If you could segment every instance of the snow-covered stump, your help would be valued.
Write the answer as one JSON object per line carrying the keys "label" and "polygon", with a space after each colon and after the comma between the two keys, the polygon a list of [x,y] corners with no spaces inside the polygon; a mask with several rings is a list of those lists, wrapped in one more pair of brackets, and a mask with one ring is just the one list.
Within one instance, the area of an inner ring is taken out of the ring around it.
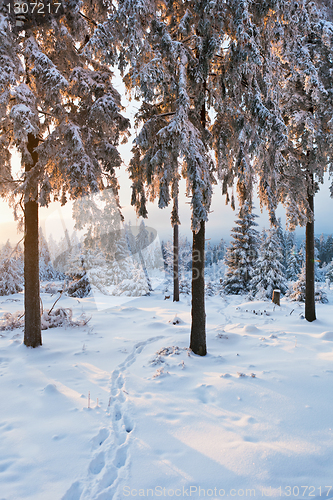
{"label": "snow-covered stump", "polygon": [[275,289],[274,291],[273,289],[272,302],[275,304],[279,306],[280,306],[280,293],[281,293],[279,289]]}
{"label": "snow-covered stump", "polygon": [[326,287],[329,291],[330,289],[330,279],[328,278],[327,277],[325,281],[326,283]]}

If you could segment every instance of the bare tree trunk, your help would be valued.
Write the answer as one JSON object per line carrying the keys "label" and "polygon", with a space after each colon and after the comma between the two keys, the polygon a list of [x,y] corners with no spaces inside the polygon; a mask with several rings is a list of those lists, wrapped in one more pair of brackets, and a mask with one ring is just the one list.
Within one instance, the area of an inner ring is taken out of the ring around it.
{"label": "bare tree trunk", "polygon": [[179,301],[179,227],[176,223],[173,227],[173,301]]}
{"label": "bare tree trunk", "polygon": [[[305,317],[307,321],[311,322],[316,320],[315,305],[315,258],[314,231],[314,218],[311,222],[307,222],[306,229],[306,282],[305,305]],[[311,180],[311,185],[308,189],[308,202],[313,214],[314,214],[314,204],[313,181],[313,173],[310,178]]]}
{"label": "bare tree trunk", "polygon": [[[191,326],[190,347],[194,353],[203,356],[207,355],[206,340],[206,336],[205,291],[204,271],[205,265],[205,258],[204,254],[205,250],[205,221],[201,221],[200,225],[200,229],[198,233],[193,232],[192,265],[192,308],[191,312],[192,320]],[[202,106],[200,119],[202,127],[206,128],[206,106],[204,101]],[[203,90],[206,94],[206,80],[203,83]]]}
{"label": "bare tree trunk", "polygon": [[192,307],[191,314],[192,318],[190,347],[194,353],[203,356],[207,355],[206,342],[206,337],[205,324],[206,320],[205,307],[204,270],[205,260],[204,256],[205,242],[205,222],[201,220],[201,226],[198,233],[193,232],[192,266]]}
{"label": "bare tree trunk", "polygon": [[[41,330],[40,299],[39,268],[39,232],[38,209],[38,200],[30,200],[24,204],[25,237],[24,238],[24,297],[25,315],[24,344],[27,346],[36,347],[42,345]],[[38,154],[34,151],[38,144],[38,139],[29,133],[27,147],[32,157],[33,163],[25,165],[25,171],[28,172],[35,166],[38,160]]]}

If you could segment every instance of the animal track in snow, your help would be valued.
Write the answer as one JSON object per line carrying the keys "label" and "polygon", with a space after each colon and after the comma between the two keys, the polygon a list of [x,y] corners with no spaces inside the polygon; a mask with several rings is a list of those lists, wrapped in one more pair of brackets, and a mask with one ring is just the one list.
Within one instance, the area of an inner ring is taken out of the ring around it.
{"label": "animal track in snow", "polygon": [[134,426],[132,419],[129,413],[128,402],[124,388],[125,382],[124,372],[136,361],[137,355],[141,353],[145,346],[165,337],[156,336],[142,342],[137,343],[124,361],[113,371],[111,376],[110,403],[108,411],[110,429],[103,427],[91,441],[92,447],[95,451],[88,468],[88,475],[79,481],[74,482],[64,495],[61,500],[112,500],[119,497],[120,481],[126,477],[130,463],[129,442]]}

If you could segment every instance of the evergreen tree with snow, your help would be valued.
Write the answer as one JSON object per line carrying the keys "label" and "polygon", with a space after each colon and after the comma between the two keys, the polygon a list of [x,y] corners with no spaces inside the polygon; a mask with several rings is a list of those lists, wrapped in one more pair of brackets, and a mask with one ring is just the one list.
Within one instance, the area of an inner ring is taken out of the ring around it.
{"label": "evergreen tree with snow", "polygon": [[23,279],[23,268],[21,258],[21,254],[20,250],[17,245],[14,249],[8,240],[1,250],[0,255],[0,295],[8,295],[20,292],[22,291]]}
{"label": "evergreen tree with snow", "polygon": [[[111,186],[116,196],[118,187],[114,169],[122,164],[117,148],[120,136],[126,133],[130,122],[121,115],[120,96],[112,85],[112,72],[96,54],[92,58],[88,49],[93,50],[92,35],[95,27],[107,17],[106,6],[102,0],[72,0],[61,5],[58,13],[51,9],[47,15],[38,16],[37,8],[29,12],[21,27],[17,26],[15,12],[2,2],[0,9],[0,58],[1,62],[0,91],[0,195],[13,199],[14,193],[24,204],[23,214],[25,229],[24,251],[25,305],[25,323],[24,344],[34,347],[42,344],[41,335],[38,255],[38,206],[46,206],[53,200],[59,200],[63,204],[70,198],[75,198]],[[21,155],[24,174],[15,179],[12,172],[11,152],[15,146]],[[20,3],[15,7],[23,10],[25,3]]]}
{"label": "evergreen tree with snow", "polygon": [[286,278],[288,280],[293,281],[297,281],[300,270],[299,261],[297,253],[297,249],[296,245],[294,245],[287,256]]}
{"label": "evergreen tree with snow", "polygon": [[41,228],[40,227],[39,234],[39,277],[41,281],[49,281],[63,278],[63,274],[56,272],[53,266],[50,255],[48,245],[45,238]]}
{"label": "evergreen tree with snow", "polygon": [[[271,79],[284,84],[276,86],[275,100],[279,103],[279,109],[287,130],[287,144],[277,152],[273,145],[265,151],[271,151],[273,173],[267,172],[268,191],[278,193],[287,208],[287,218],[292,228],[299,224],[306,226],[306,284],[305,317],[310,322],[316,319],[315,306],[315,264],[314,241],[314,197],[324,179],[324,172],[332,168],[331,160],[333,152],[333,125],[332,121],[333,101],[333,87],[331,75],[333,26],[331,13],[333,9],[323,2],[305,2],[301,1],[290,2],[290,12],[288,23],[284,23],[283,38],[278,37],[273,43],[277,49],[274,53],[277,60],[276,70]],[[270,165],[268,159],[265,165]]]}
{"label": "evergreen tree with snow", "polygon": [[278,288],[283,295],[288,289],[287,282],[284,275],[284,269],[281,263],[282,257],[282,252],[277,232],[277,228],[273,226],[268,230],[263,230],[261,240],[259,256],[253,274],[250,286],[254,294],[259,298],[272,298],[273,290]]}
{"label": "evergreen tree with snow", "polygon": [[[192,265],[192,247],[188,239],[180,236],[178,243],[178,254],[179,258],[178,262],[179,280],[179,292],[189,294],[191,293],[191,285],[189,273],[190,273]],[[172,276],[173,270],[174,255],[173,248],[173,243],[170,239],[163,245],[164,251],[164,259],[168,276]]]}
{"label": "evergreen tree with snow", "polygon": [[286,258],[288,258],[294,246],[296,250],[297,248],[296,240],[295,235],[295,233],[296,232],[287,230],[285,234],[285,244],[286,254]]}
{"label": "evergreen tree with snow", "polygon": [[136,248],[144,274],[146,279],[149,292],[153,291],[151,284],[150,278],[149,277],[147,268],[143,255],[143,250],[149,246],[149,234],[145,226],[143,218],[140,223],[139,230],[139,231],[136,237]]}
{"label": "evergreen tree with snow", "polygon": [[279,241],[282,253],[282,258],[281,262],[284,268],[286,268],[287,264],[287,244],[284,231],[283,232],[281,219],[280,217],[277,221],[277,227],[276,225],[277,233],[278,241]]}
{"label": "evergreen tree with snow", "polygon": [[[300,274],[298,276],[298,280],[293,285],[289,294],[289,299],[293,301],[304,302],[306,301],[306,268],[304,263],[301,270]],[[327,296],[324,290],[320,289],[315,289],[315,301],[321,303],[327,303],[328,301]]]}
{"label": "evergreen tree with snow", "polygon": [[252,213],[253,208],[247,201],[240,208],[236,225],[231,231],[233,239],[226,253],[225,263],[228,267],[223,284],[225,293],[230,294],[244,294],[250,290],[250,283],[253,276],[254,267],[258,257],[258,240],[259,234],[255,227],[259,226],[255,221],[256,215]]}
{"label": "evergreen tree with snow", "polygon": [[332,284],[333,280],[333,258],[330,263],[328,265],[326,269],[325,279],[329,279]]}
{"label": "evergreen tree with snow", "polygon": [[305,302],[306,287],[305,266],[305,262],[302,267],[301,272],[299,273],[297,281],[292,285],[291,291],[289,295],[289,299],[293,301]]}

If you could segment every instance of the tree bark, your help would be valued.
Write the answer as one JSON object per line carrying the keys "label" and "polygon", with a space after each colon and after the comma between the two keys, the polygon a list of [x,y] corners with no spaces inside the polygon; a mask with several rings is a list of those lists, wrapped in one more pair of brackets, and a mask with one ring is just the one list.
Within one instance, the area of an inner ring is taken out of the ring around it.
{"label": "tree bark", "polygon": [[[207,355],[206,340],[206,336],[205,291],[204,271],[205,263],[205,258],[204,254],[205,248],[205,221],[202,220],[200,224],[200,230],[196,235],[194,231],[193,232],[192,265],[192,303],[191,318],[192,316],[190,343],[190,347],[194,353],[203,356]],[[204,101],[201,110],[200,119],[202,127],[206,129],[206,105]],[[206,92],[206,80],[203,83],[203,87],[204,95]]]}
{"label": "tree bark", "polygon": [[203,356],[207,355],[206,342],[206,333],[205,329],[206,317],[205,311],[204,266],[205,261],[204,257],[205,241],[205,222],[201,221],[200,229],[198,233],[193,232],[192,266],[192,307],[191,314],[192,318],[190,348],[196,354]]}
{"label": "tree bark", "polygon": [[[25,235],[24,240],[24,301],[25,313],[24,344],[27,346],[36,347],[42,345],[41,330],[40,299],[39,268],[39,232],[38,209],[38,201],[35,199],[31,199],[24,204]],[[35,166],[38,160],[38,154],[34,151],[38,144],[38,139],[29,133],[27,147],[32,157],[32,163],[25,165],[25,171],[28,172]]]}
{"label": "tree bark", "polygon": [[[315,305],[315,256],[314,233],[314,217],[312,222],[307,222],[306,229],[306,281],[305,304],[305,317],[307,321],[311,322],[316,320]],[[311,210],[314,215],[314,204],[313,181],[313,173],[310,178],[311,180],[311,184],[308,189],[308,202]]]}
{"label": "tree bark", "polygon": [[173,301],[179,301],[179,227],[176,223],[173,227]]}
{"label": "tree bark", "polygon": [[276,289],[274,291],[273,289],[272,302],[275,304],[279,306],[280,306],[280,290]]}

